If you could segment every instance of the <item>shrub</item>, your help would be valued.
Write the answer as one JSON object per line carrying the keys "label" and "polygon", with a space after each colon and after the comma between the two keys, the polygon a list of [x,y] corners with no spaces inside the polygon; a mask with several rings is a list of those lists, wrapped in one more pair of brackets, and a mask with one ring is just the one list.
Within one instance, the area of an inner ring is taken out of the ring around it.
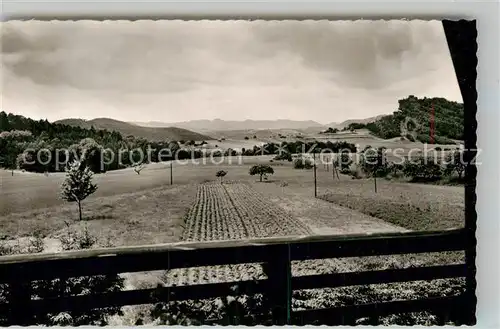
{"label": "shrub", "polygon": [[222,185],[223,182],[223,177],[227,175],[227,172],[223,170],[221,170],[216,173],[216,177],[220,177],[220,181]]}
{"label": "shrub", "polygon": [[224,152],[224,156],[235,156],[237,155],[237,151],[233,149],[229,148]]}
{"label": "shrub", "polygon": [[405,167],[401,164],[389,163],[388,166],[388,173],[394,178],[399,178],[399,177],[403,176],[403,167]]}
{"label": "shrub", "polygon": [[275,156],[274,159],[275,160],[285,160],[290,162],[292,161],[292,157],[291,153],[287,152],[281,152],[281,153]]}
{"label": "shrub", "polygon": [[305,157],[299,157],[295,159],[293,163],[294,167],[294,169],[309,169],[313,168],[313,161]]}
{"label": "shrub", "polygon": [[385,154],[385,149],[383,148],[373,149],[375,148],[370,148],[363,151],[363,155],[361,159],[361,168],[368,176],[373,177],[384,177],[390,173],[390,167],[387,162]]}
{"label": "shrub", "polygon": [[[352,164],[352,160],[350,154],[346,152],[342,152],[340,158],[340,166],[341,170],[344,169],[349,169],[350,165]],[[338,166],[338,163],[337,164]]]}
{"label": "shrub", "polygon": [[[32,282],[32,292],[36,298],[45,298],[64,297],[74,295],[106,293],[119,291],[124,288],[124,279],[117,275],[110,274],[85,277],[61,278],[50,280],[41,280]],[[48,326],[69,325],[73,326],[90,325],[106,325],[109,315],[121,314],[121,307],[109,307],[107,308],[97,309],[81,312],[70,311],[57,314],[42,314],[34,317],[30,325],[41,325]],[[61,243],[64,250],[91,249],[98,240],[88,232],[86,227],[83,232],[79,233],[69,230],[66,235],[60,238]],[[43,251],[43,241],[39,234],[35,233],[34,238],[28,247],[28,251],[35,252],[39,252]],[[0,325],[4,326],[15,325],[12,320],[2,314],[0,317]],[[7,297],[6,287],[0,284],[0,300]],[[24,250],[15,250],[9,249],[7,253],[24,253]]]}
{"label": "shrub", "polygon": [[406,139],[407,139],[412,142],[415,142],[415,137],[414,139],[413,135],[409,134],[406,134]]}
{"label": "shrub", "polygon": [[466,168],[466,164],[464,160],[464,152],[462,151],[454,151],[454,152],[448,155],[446,159],[446,167],[444,173],[449,176],[450,176],[456,173],[458,176],[458,181],[461,181]]}
{"label": "shrub", "polygon": [[351,174],[351,170],[348,168],[342,168],[340,171],[341,174],[345,174],[347,175]]}
{"label": "shrub", "polygon": [[429,182],[436,181],[442,178],[443,171],[440,165],[432,160],[425,157],[421,157],[414,161],[406,160],[403,166],[403,172],[405,176],[409,177],[412,181],[417,182]]}
{"label": "shrub", "polygon": [[359,179],[364,178],[363,172],[362,171],[358,165],[354,165],[344,169],[339,170],[341,174],[349,175],[352,179]]}

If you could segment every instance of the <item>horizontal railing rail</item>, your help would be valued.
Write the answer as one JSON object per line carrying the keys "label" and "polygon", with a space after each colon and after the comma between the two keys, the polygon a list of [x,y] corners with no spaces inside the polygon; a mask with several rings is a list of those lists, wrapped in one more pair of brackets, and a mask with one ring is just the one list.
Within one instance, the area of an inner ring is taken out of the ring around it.
{"label": "horizontal railing rail", "polygon": [[[11,285],[11,301],[0,305],[0,313],[9,314],[21,313],[25,316],[70,311],[84,311],[89,309],[154,303],[160,301],[203,299],[233,295],[264,293],[272,297],[277,323],[311,323],[318,319],[331,323],[339,321],[337,315],[341,315],[343,323],[352,317],[389,314],[394,312],[432,310],[460,305],[462,296],[408,301],[396,301],[320,310],[301,310],[292,312],[291,297],[293,290],[328,288],[359,285],[402,282],[462,277],[466,275],[466,264],[458,264],[358,272],[337,273],[292,277],[291,262],[313,259],[374,256],[419,253],[426,253],[464,250],[466,245],[465,235],[462,229],[448,231],[391,233],[385,234],[330,236],[302,236],[254,239],[239,241],[186,242],[159,245],[110,248],[41,254],[13,255],[0,257],[0,283]],[[229,265],[243,263],[265,263],[268,279],[204,284],[121,291],[97,294],[55,297],[43,299],[33,299],[29,291],[29,282],[38,280],[149,271],[204,266]]]}
{"label": "horizontal railing rail", "polygon": [[465,250],[465,232],[461,229],[444,231],[391,233],[364,235],[334,235],[304,236],[201,242],[186,242],[156,245],[108,248],[50,253],[12,255],[0,257],[0,283],[16,280],[38,280],[64,277],[136,272],[203,266],[228,265],[234,264],[268,262],[270,254],[286,249],[286,258],[291,261],[298,260],[405,254]]}

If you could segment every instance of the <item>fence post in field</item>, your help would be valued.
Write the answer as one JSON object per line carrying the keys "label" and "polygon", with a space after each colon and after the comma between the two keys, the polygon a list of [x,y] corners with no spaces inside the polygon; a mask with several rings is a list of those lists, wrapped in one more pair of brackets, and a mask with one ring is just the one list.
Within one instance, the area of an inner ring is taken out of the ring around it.
{"label": "fence post in field", "polygon": [[173,160],[171,160],[170,165],[170,182],[172,186],[173,184]]}
{"label": "fence post in field", "polygon": [[18,325],[20,326],[31,325],[32,316],[31,303],[30,305],[31,297],[31,282],[9,282],[9,300],[10,308],[9,321],[11,325]]}
{"label": "fence post in field", "polygon": [[292,291],[291,290],[291,265],[289,249],[289,245],[283,245],[274,249],[269,254],[269,258],[268,262],[263,264],[265,273],[268,278],[268,282],[267,297],[270,303],[274,325],[281,325],[290,324],[291,312]]}
{"label": "fence post in field", "polygon": [[336,160],[335,160],[332,152],[332,158],[331,156],[332,164],[332,178],[334,181],[335,177],[336,175],[338,180],[339,178],[340,180],[338,173],[335,163]]}
{"label": "fence post in field", "polygon": [[339,178],[340,180],[338,173],[338,171],[334,164],[332,164],[332,178],[334,181],[335,177],[336,175],[338,180]]}
{"label": "fence post in field", "polygon": [[314,196],[316,199],[317,195],[317,185],[316,168],[317,168],[316,163],[316,157],[314,152],[313,154],[313,161],[314,179]]}

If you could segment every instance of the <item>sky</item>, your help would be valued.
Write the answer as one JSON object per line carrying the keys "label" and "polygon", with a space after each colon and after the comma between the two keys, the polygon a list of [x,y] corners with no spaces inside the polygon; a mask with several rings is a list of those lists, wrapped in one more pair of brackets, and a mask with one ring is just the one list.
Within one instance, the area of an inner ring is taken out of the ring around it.
{"label": "sky", "polygon": [[420,97],[442,97],[462,103],[461,96],[441,23],[437,21],[184,21],[33,21],[11,21],[1,23],[1,59],[2,65],[1,110],[37,119],[56,120],[66,118],[90,119],[104,117],[127,121],[151,121],[174,122],[201,119],[246,120],[273,120],[277,119],[312,120],[322,123],[339,122],[349,119],[360,119],[397,111],[398,99],[413,95]]}

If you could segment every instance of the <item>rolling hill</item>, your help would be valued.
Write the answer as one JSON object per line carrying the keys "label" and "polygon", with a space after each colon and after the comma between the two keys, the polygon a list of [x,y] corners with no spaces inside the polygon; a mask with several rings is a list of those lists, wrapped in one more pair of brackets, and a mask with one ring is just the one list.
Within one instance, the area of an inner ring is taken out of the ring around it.
{"label": "rolling hill", "polygon": [[54,122],[57,123],[89,129],[93,127],[96,129],[105,129],[111,131],[116,131],[125,136],[131,136],[144,138],[151,141],[180,140],[192,140],[196,141],[209,140],[213,139],[212,137],[177,127],[145,127],[136,125],[129,123],[108,118],[97,118],[92,120],[74,119],[65,119]]}
{"label": "rolling hill", "polygon": [[464,108],[462,103],[447,100],[443,98],[429,98],[425,97],[420,99],[414,96],[410,96],[398,101],[399,105],[398,109],[392,114],[384,116],[373,122],[366,124],[366,128],[376,136],[387,139],[401,136],[403,130],[413,133],[406,136],[411,140],[414,139],[424,143],[428,143],[433,139],[436,144],[447,144],[452,143],[456,140],[463,140],[464,136]]}
{"label": "rolling hill", "polygon": [[387,115],[383,114],[385,115],[380,115],[363,119],[352,119],[346,120],[340,123],[333,122],[326,125],[327,127],[336,128],[340,130],[349,126],[349,125],[353,123],[368,124],[368,123],[376,121]]}

